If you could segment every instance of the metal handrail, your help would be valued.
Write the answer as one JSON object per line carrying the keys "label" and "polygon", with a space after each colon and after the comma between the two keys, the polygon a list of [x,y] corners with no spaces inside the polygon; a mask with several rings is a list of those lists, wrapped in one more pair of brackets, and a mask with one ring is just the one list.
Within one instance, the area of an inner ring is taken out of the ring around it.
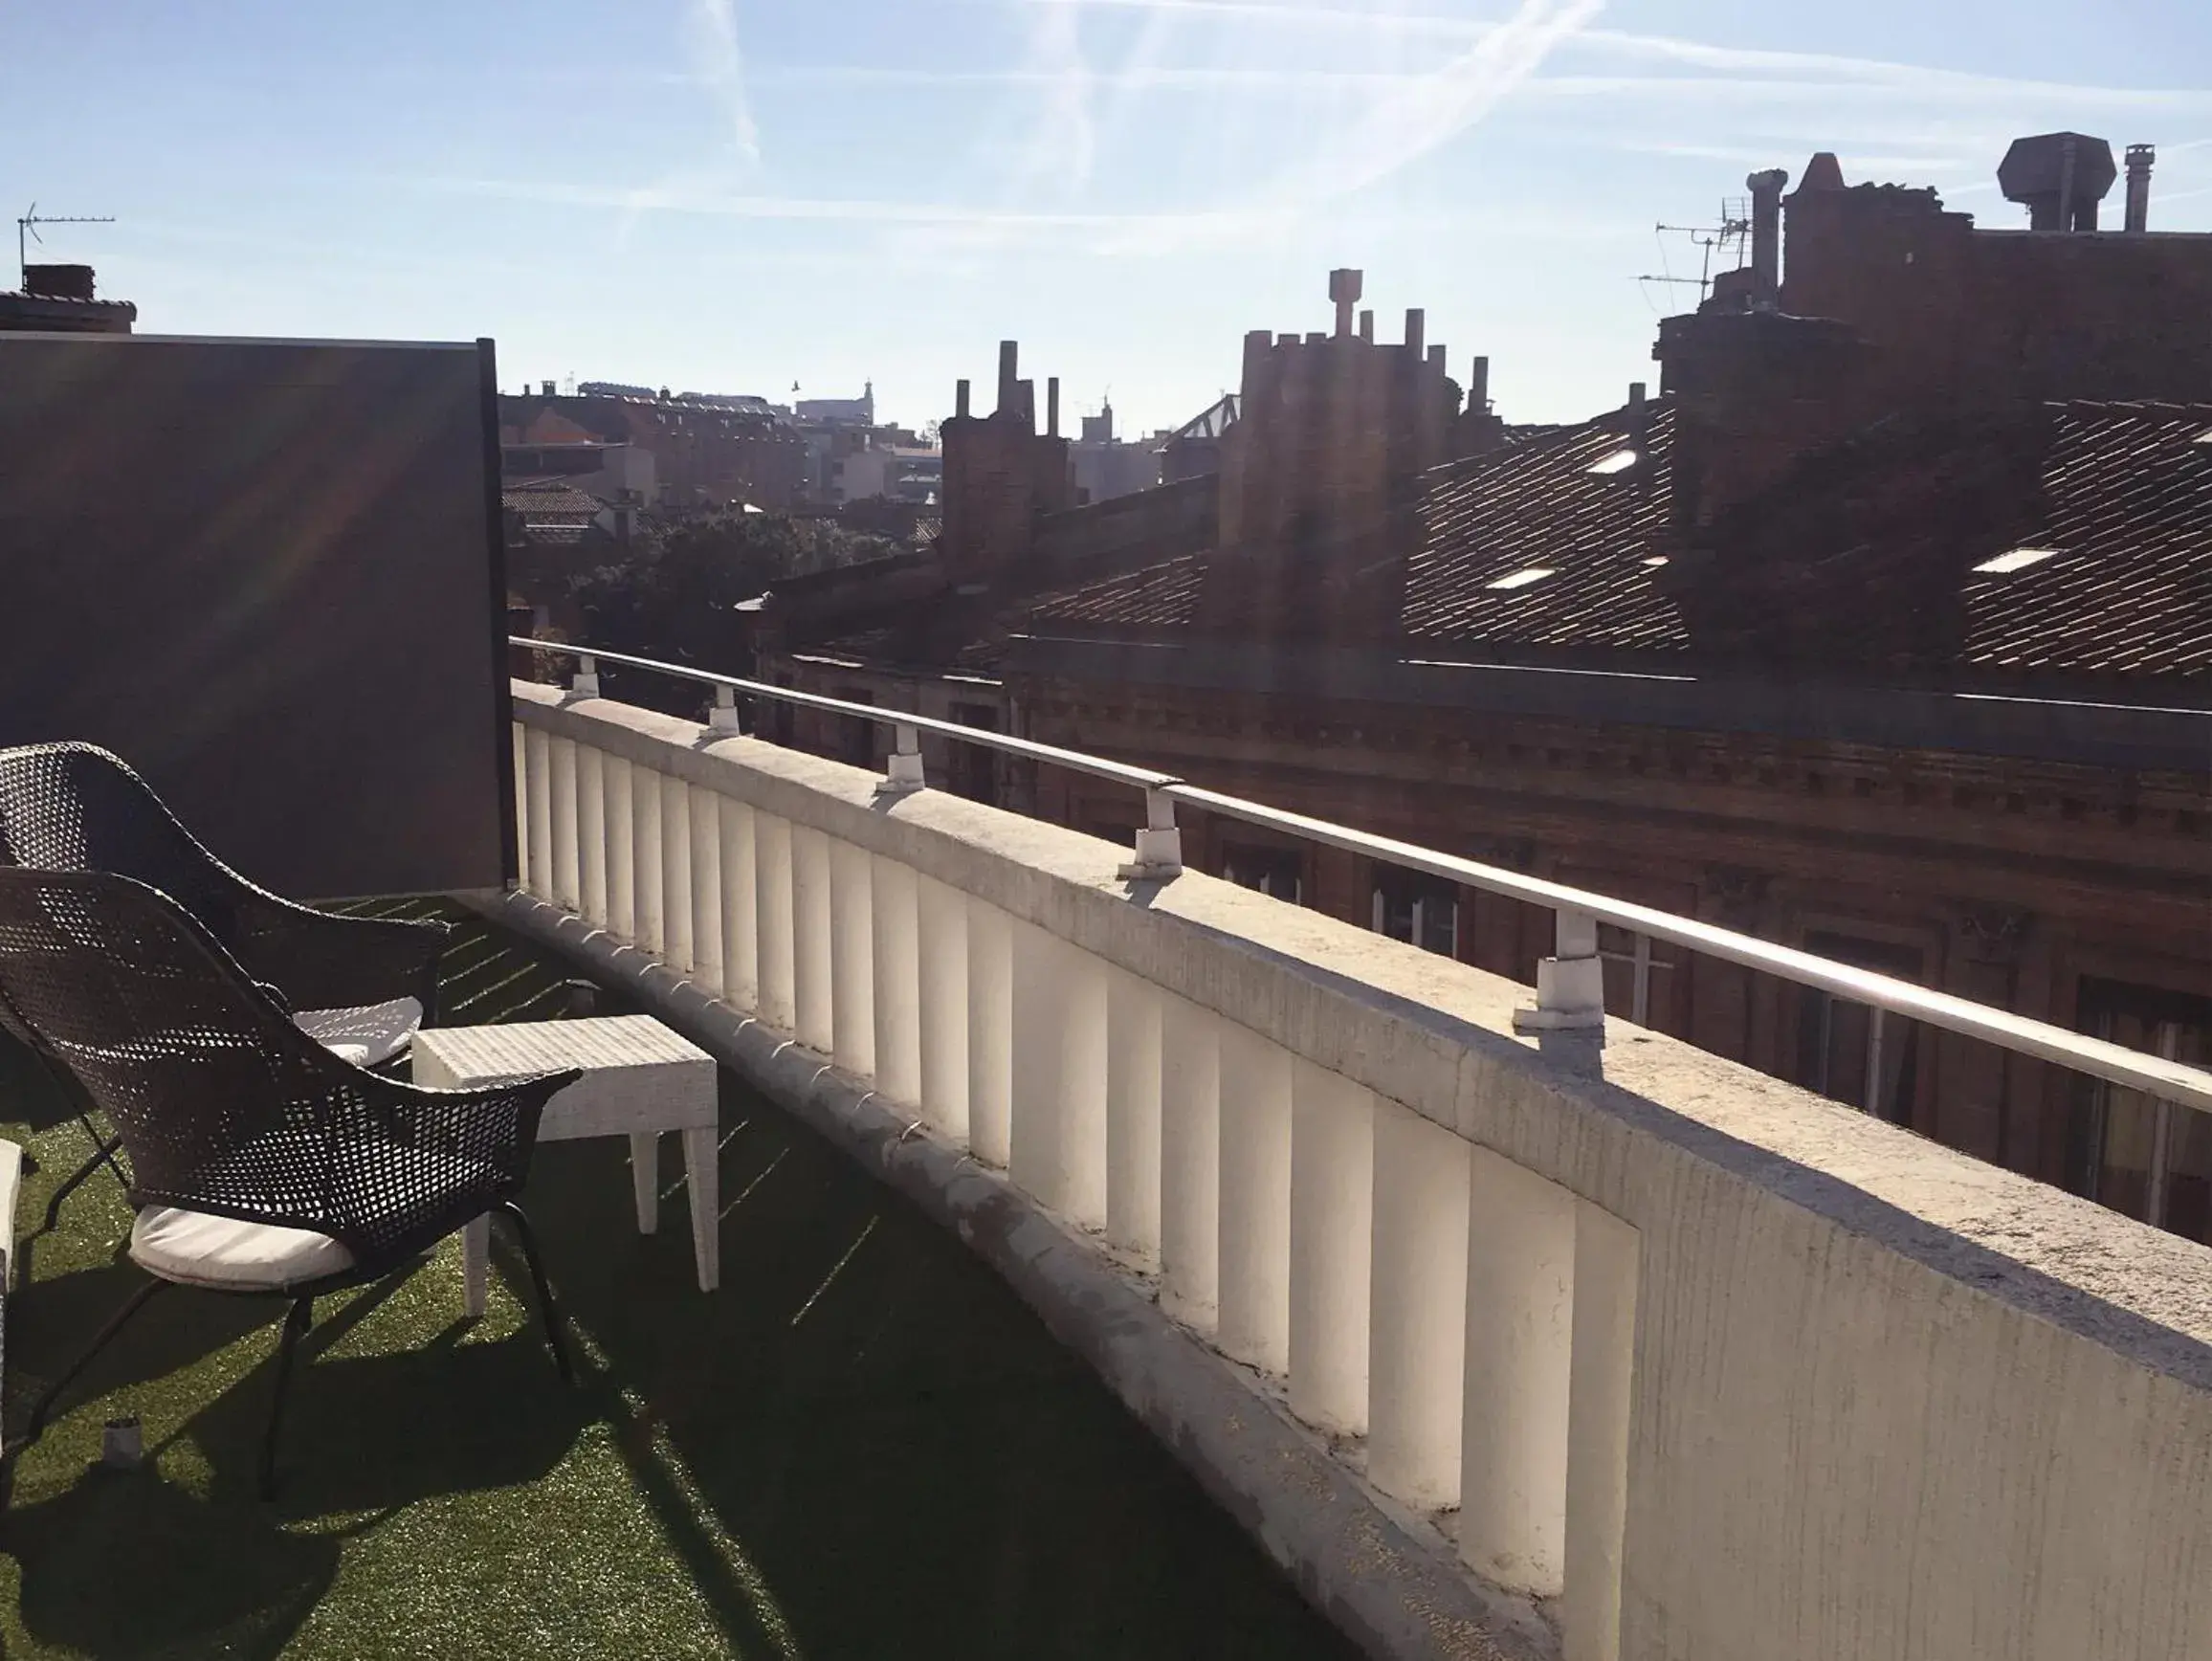
{"label": "metal handrail", "polygon": [[[509,636],[513,646],[647,670],[744,694],[941,736],[1124,784],[1147,792],[1153,834],[1173,830],[1159,810],[1175,803],[1550,909],[1559,922],[1559,962],[1596,963],[1595,924],[1604,923],[1822,990],[1862,1005],[1980,1040],[2211,1114],[2212,1073],[1725,928],[1196,786],[1167,774],[962,724],[625,654],[549,641]],[[1595,1026],[1603,1019],[1602,983],[1593,1021],[1587,995],[1548,998],[1540,981],[1538,1009],[1565,1019],[1531,1020],[1532,1029]],[[1168,870],[1145,863],[1141,831],[1137,874],[1169,875]]]}

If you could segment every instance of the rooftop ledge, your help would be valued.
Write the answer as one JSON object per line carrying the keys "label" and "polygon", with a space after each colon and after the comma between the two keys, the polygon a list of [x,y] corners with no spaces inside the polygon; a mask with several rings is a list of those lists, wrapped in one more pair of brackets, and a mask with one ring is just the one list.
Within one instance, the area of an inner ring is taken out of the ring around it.
{"label": "rooftop ledge", "polygon": [[1554,1062],[1511,1028],[1524,987],[1204,875],[1125,883],[1119,847],[931,790],[890,797],[875,774],[630,707],[515,685],[525,888],[609,962],[628,962],[671,1008],[716,1009],[763,1055],[820,1056],[850,1113],[886,1111],[1041,1217],[1246,1387],[1248,1400],[1320,1449],[1414,1549],[1451,1560],[1472,1626],[1404,1619],[1386,1645],[1370,1616],[1393,1596],[1387,1570],[1308,1561],[1269,1533],[1281,1495],[1224,1495],[1330,1611],[1382,1651],[1582,1657],[2169,1656],[2212,1654],[2212,1252],[1663,1036],[1609,1020],[1601,1078]]}

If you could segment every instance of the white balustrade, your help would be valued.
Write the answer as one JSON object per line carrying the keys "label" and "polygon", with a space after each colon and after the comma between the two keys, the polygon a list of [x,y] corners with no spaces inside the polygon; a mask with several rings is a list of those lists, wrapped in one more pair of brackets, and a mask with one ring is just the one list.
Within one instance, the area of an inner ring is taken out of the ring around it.
{"label": "white balustrade", "polygon": [[[700,989],[817,1052],[1078,1229],[1100,1231],[1122,1262],[1157,1272],[1161,1308],[1231,1358],[1286,1380],[1289,1410],[1330,1438],[1363,1438],[1366,1479],[1396,1501],[1447,1518],[1465,1564],[1491,1584],[1554,1601],[1562,1661],[1617,1661],[1626,1651],[1782,1653],[1794,1639],[1735,1650],[1712,1638],[1738,1603],[1712,1581],[1678,1644],[1636,1624],[1635,1602],[1665,1595],[1639,1577],[1681,1561],[1641,1510],[1635,1565],[1628,1561],[1632,1475],[1691,1495],[1703,1479],[1692,1466],[1654,1468],[1641,1439],[1671,1433],[1721,1458],[1728,1424],[1678,1432],[1649,1415],[1698,1416],[1693,1400],[1638,1393],[1647,1229],[1675,1227],[1663,1207],[1627,1221],[1595,1203],[1606,1168],[1570,1145],[1559,1164],[1600,1173],[1572,1189],[1475,1139],[1464,1089],[1515,1088],[1511,1048],[1449,1074],[1449,1092],[1379,1094],[1393,1077],[1440,1076],[1311,1047],[1289,1018],[1210,996],[1203,975],[1147,977],[1163,950],[1134,922],[1098,946],[1042,927],[1033,871],[986,894],[968,891],[972,864],[919,870],[870,827],[932,794],[861,798],[825,775],[819,806],[802,806],[786,774],[719,753],[647,765],[639,740],[604,751],[518,698],[516,807],[522,883],[691,976]],[[1770,1438],[1764,1461],[1736,1466],[1776,1526],[1836,1539],[1836,1521],[1803,1493]],[[1795,1364],[1769,1328],[1699,1310],[1679,1342],[1752,1347],[1778,1370]],[[1537,1115],[1513,1135],[1570,1143],[1595,1120]],[[1718,1261],[1707,1244],[1675,1228],[1669,1248]],[[1770,1229],[1806,1214],[1796,1202],[1755,1214]],[[1692,1319],[1655,1295],[1645,1324]],[[1765,1549],[1759,1535],[1735,1536],[1731,1564]],[[1830,1251],[1889,1249],[1837,1230]],[[1734,1372],[1702,1376],[1715,1394],[1736,1386]],[[1122,852],[1100,846],[1100,889]],[[1696,1166],[1708,1185],[1750,1180]],[[1980,1319],[1962,1290],[1952,1319]],[[1803,1251],[1776,1269],[1803,1280]]]}

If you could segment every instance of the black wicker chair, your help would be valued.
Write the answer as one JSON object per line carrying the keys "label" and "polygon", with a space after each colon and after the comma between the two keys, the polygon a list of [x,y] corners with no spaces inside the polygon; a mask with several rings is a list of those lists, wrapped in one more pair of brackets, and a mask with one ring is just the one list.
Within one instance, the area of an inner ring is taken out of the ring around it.
{"label": "black wicker chair", "polygon": [[464,1224],[494,1210],[512,1223],[534,1279],[547,1338],[564,1379],[571,1372],[535,1241],[518,1206],[544,1102],[579,1074],[570,1071],[468,1092],[428,1091],[354,1066],[303,1032],[188,912],[147,885],[116,875],[0,868],[0,1023],[70,1079],[117,1127],[132,1166],[132,1258],[152,1275],[33,1406],[24,1438],[0,1454],[7,1462],[40,1434],[56,1398],[146,1300],[170,1283],[290,1298],[258,1481],[270,1494],[283,1394],[295,1349],[319,1296],[389,1275]]}
{"label": "black wicker chair", "polygon": [[[438,962],[451,931],[439,922],[344,917],[304,907],[265,891],[232,870],[196,840],[138,774],[110,751],[84,742],[55,742],[0,750],[0,866],[110,873],[131,877],[168,896],[200,921],[248,975],[271,991],[301,1028],[349,1061],[375,1069],[391,1065],[404,1056],[416,1028],[435,1024]],[[44,1227],[54,1228],[63,1200],[104,1161],[128,1185],[113,1158],[119,1144],[84,1118],[97,1151],[51,1195]]]}

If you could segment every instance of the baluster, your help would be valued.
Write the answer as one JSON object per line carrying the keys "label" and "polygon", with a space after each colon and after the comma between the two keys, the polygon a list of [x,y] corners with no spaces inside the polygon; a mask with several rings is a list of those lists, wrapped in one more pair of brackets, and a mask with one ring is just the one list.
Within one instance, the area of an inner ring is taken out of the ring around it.
{"label": "baluster", "polygon": [[832,1006],[832,876],[828,836],[819,830],[795,824],[791,828],[793,976],[796,1019],[795,1035],[801,1044],[828,1056],[834,1043]]}
{"label": "baluster", "polygon": [[1461,1477],[1470,1185],[1467,1141],[1394,1102],[1378,1101],[1374,1122],[1374,1183],[1369,1377],[1369,1478],[1386,1494],[1426,1510],[1457,1504]]}
{"label": "baluster", "polygon": [[582,897],[578,845],[577,746],[574,740],[555,735],[550,741],[550,776],[552,895],[556,904],[572,913],[581,911]]}
{"label": "baluster", "polygon": [[1209,1334],[1218,1325],[1220,1148],[1220,1019],[1174,994],[1161,993],[1161,1306],[1176,1319]]}
{"label": "baluster", "polygon": [[752,1014],[760,1009],[758,885],[755,811],[749,805],[717,795],[711,798],[717,803],[720,842],[719,869],[722,901],[720,942],[722,950],[722,998],[731,1008]]}
{"label": "baluster", "polygon": [[917,876],[920,1099],[921,1117],[937,1133],[962,1142],[969,1135],[969,902],[964,895],[926,875]]}
{"label": "baluster", "polygon": [[829,841],[830,865],[832,1061],[841,1069],[858,1078],[873,1079],[875,1072],[873,948],[874,911],[871,857],[866,851],[837,838]]}
{"label": "baluster", "polygon": [[1146,1266],[1156,1265],[1160,1251],[1161,1162],[1161,1015],[1160,994],[1148,982],[1118,968],[1108,970],[1106,1140],[1107,1143],[1106,1231],[1110,1241]]}
{"label": "baluster", "polygon": [[1219,1111],[1220,1175],[1217,1343],[1231,1358],[1279,1375],[1289,1366],[1289,1252],[1291,1153],[1291,1057],[1286,1051],[1235,1023],[1224,1021],[1220,1030]]}
{"label": "baluster", "polygon": [[760,1018],[777,1031],[794,1033],[797,1029],[796,883],[793,829],[787,820],[756,808],[753,814],[756,886],[758,1008]]}
{"label": "baluster", "polygon": [[1010,1157],[1012,1108],[1012,920],[1003,910],[979,899],[967,901],[968,971],[968,1128],[970,1152],[979,1162],[1004,1169]]}
{"label": "baluster", "polygon": [[1290,1394],[1293,1410],[1303,1420],[1333,1434],[1360,1434],[1367,1428],[1375,1102],[1371,1092],[1301,1058],[1294,1062],[1290,1269]]}
{"label": "baluster", "polygon": [[918,1107],[922,1097],[918,875],[912,867],[891,857],[874,856],[869,867],[873,914],[872,944],[874,1078],[879,1094],[903,1107]]}
{"label": "baluster", "polygon": [[579,744],[577,754],[576,792],[578,814],[578,840],[582,914],[596,928],[606,928],[608,922],[608,849],[606,815],[606,755],[592,744]]}
{"label": "baluster", "polygon": [[721,997],[724,987],[723,901],[719,798],[709,787],[688,786],[691,960],[693,982],[709,996]]}

